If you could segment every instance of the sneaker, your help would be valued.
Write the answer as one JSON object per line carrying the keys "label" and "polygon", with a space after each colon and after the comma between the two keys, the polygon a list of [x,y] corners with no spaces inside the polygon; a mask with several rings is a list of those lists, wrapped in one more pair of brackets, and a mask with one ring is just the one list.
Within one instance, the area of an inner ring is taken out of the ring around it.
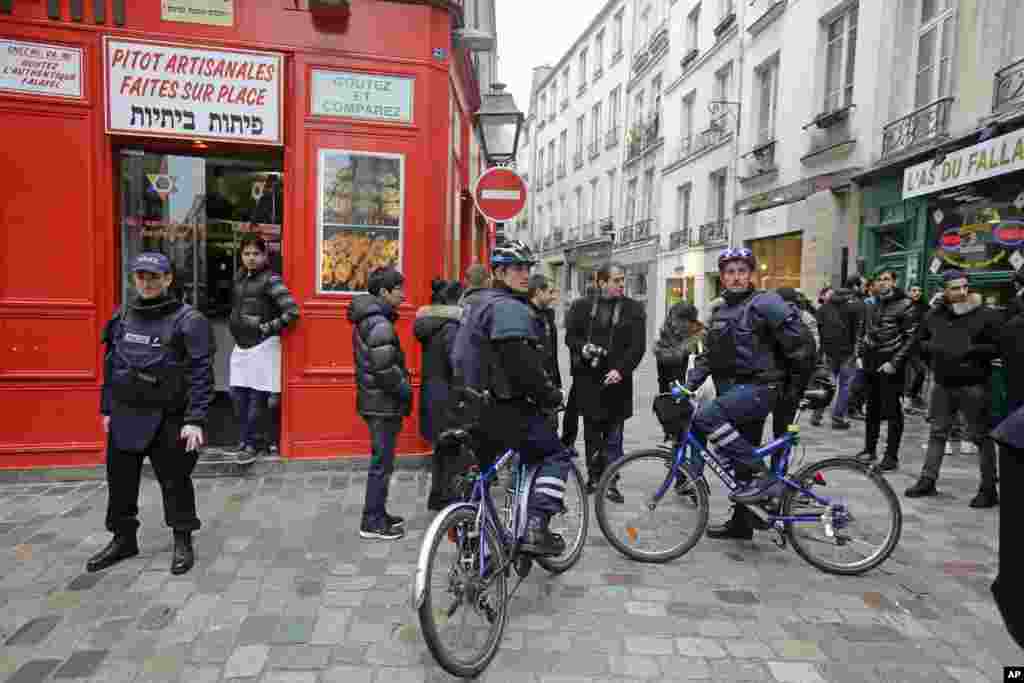
{"label": "sneaker", "polygon": [[764,501],[777,496],[781,495],[781,490],[785,485],[776,479],[767,476],[762,478],[754,479],[749,485],[730,494],[729,498],[732,502],[747,505]]}
{"label": "sneaker", "polygon": [[832,423],[832,430],[848,430],[852,428],[850,422],[844,419],[837,418],[833,418]]}
{"label": "sneaker", "polygon": [[385,512],[385,517],[387,522],[389,526],[396,527],[404,527],[405,519],[400,516],[392,515],[389,513]]}
{"label": "sneaker", "polygon": [[404,535],[404,531],[400,528],[385,522],[382,524],[370,526],[365,523],[361,525],[359,533],[360,537],[364,539],[391,540],[396,540],[401,539]]}
{"label": "sneaker", "polygon": [[258,453],[257,449],[251,445],[245,445],[239,452],[237,456],[237,463],[244,465],[252,464],[257,459]]}
{"label": "sneaker", "polygon": [[899,466],[897,460],[893,458],[885,457],[878,466],[878,470],[885,472],[898,470]]}

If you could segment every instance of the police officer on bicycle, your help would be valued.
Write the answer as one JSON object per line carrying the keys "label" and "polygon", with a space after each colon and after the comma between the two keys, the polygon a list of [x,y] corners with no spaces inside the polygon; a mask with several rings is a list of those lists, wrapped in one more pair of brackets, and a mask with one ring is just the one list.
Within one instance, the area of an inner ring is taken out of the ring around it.
{"label": "police officer on bicycle", "polygon": [[168,294],[173,277],[170,261],[164,254],[150,252],[137,255],[131,269],[137,297],[117,312],[104,328],[103,339],[106,349],[100,411],[108,440],[106,468],[108,485],[106,527],[114,536],[108,545],[88,560],[87,570],[94,573],[138,554],[138,499],[143,459],[149,457],[161,489],[166,524],[173,530],[172,574],[185,574],[194,564],[191,534],[200,527],[191,475],[204,441],[204,428],[214,389],[212,363],[214,344],[210,323],[199,311]]}
{"label": "police officer on bicycle", "polygon": [[473,306],[468,309],[458,332],[452,353],[456,393],[463,387],[490,397],[472,433],[480,460],[489,463],[507,449],[515,449],[528,464],[543,463],[536,479],[528,501],[528,530],[521,551],[535,555],[560,555],[565,549],[564,539],[549,530],[550,517],[561,510],[569,464],[569,451],[560,441],[550,417],[562,404],[562,394],[545,369],[543,326],[532,312],[527,298],[530,270],[536,261],[528,247],[517,240],[494,248],[491,257],[493,276],[492,288],[479,292]]}
{"label": "police officer on bicycle", "polygon": [[735,504],[732,518],[724,525],[707,529],[710,538],[753,538],[752,515],[744,506],[764,501],[776,494],[764,463],[754,457],[754,448],[759,443],[765,420],[781,400],[799,400],[813,369],[813,350],[806,345],[798,313],[776,293],[754,289],[751,279],[757,265],[753,253],[747,248],[728,248],[718,259],[724,302],[713,311],[708,327],[704,352],[697,357],[687,379],[687,388],[695,392],[709,376],[713,377],[718,394],[717,399],[701,409],[694,418],[692,432],[705,439],[709,450],[734,464],[736,479],[747,483],[729,497]]}

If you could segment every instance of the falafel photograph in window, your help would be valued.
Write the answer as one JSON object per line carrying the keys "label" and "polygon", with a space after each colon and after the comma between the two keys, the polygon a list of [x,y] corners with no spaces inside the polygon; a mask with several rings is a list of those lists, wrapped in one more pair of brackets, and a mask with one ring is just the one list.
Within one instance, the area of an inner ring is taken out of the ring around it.
{"label": "falafel photograph in window", "polygon": [[322,293],[346,293],[366,291],[369,274],[378,267],[389,266],[400,268],[404,189],[404,157],[399,154],[366,153],[324,149],[320,151],[319,205],[318,209],[319,274],[318,291]]}

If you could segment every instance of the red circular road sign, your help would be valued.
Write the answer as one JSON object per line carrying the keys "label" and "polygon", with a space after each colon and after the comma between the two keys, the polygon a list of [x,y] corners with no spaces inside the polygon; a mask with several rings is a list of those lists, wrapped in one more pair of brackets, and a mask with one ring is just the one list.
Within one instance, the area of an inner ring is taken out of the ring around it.
{"label": "red circular road sign", "polygon": [[487,169],[478,179],[473,194],[477,209],[488,219],[495,222],[506,222],[515,218],[524,209],[527,195],[527,188],[523,179],[512,169],[501,167]]}

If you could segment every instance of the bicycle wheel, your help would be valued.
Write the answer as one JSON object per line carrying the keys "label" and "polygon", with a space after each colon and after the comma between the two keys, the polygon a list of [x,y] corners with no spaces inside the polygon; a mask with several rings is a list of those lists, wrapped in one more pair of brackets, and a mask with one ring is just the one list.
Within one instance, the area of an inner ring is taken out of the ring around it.
{"label": "bicycle wheel", "polygon": [[551,574],[560,574],[573,567],[582,556],[589,529],[589,506],[582,476],[575,462],[570,462],[571,466],[567,477],[563,502],[563,511],[553,516],[550,522],[550,531],[561,535],[566,544],[566,550],[559,556],[536,557],[536,561]]}
{"label": "bicycle wheel", "polygon": [[[465,678],[477,676],[485,669],[498,651],[507,619],[507,588],[505,572],[497,572],[489,586],[484,587],[480,569],[480,548],[476,509],[464,507],[451,510],[438,526],[433,537],[423,541],[430,546],[424,599],[418,610],[421,629],[428,647],[439,664],[452,675]],[[490,569],[483,574],[487,580],[503,564],[504,553],[492,528],[486,524],[483,530],[489,552],[485,562]]]}
{"label": "bicycle wheel", "polygon": [[[687,552],[699,541],[707,525],[709,508],[707,483],[703,479],[693,480],[686,469],[679,470],[677,479],[658,502],[653,502],[654,495],[665,484],[673,456],[660,450],[651,449],[628,454],[607,468],[594,494],[596,516],[603,534],[614,548],[631,559],[643,562],[661,563],[678,558]],[[607,500],[607,489],[615,481],[625,501],[620,504]]]}
{"label": "bicycle wheel", "polygon": [[[826,519],[831,518],[828,525],[825,521],[807,522],[794,522],[787,524],[787,535],[796,552],[810,564],[827,573],[846,575],[858,575],[876,567],[888,558],[898,544],[902,526],[902,510],[897,496],[883,476],[866,465],[849,459],[836,458],[810,464],[801,469],[793,478],[804,487],[838,507]],[[788,486],[780,504],[780,514],[784,516],[828,513],[829,507]]]}

